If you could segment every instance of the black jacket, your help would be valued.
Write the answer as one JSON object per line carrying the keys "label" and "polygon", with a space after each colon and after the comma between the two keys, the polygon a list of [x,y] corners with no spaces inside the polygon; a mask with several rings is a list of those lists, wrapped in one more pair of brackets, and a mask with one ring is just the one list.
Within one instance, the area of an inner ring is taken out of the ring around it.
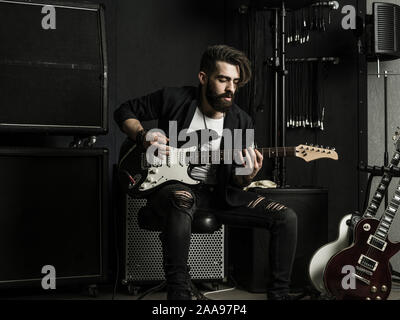
{"label": "black jacket", "polygon": [[[178,132],[189,127],[197,106],[199,105],[199,90],[195,87],[182,87],[178,88],[165,88],[145,96],[125,102],[114,112],[114,119],[121,129],[124,121],[131,118],[141,121],[155,120],[158,119],[158,128],[162,129],[168,137],[169,121],[173,120],[177,121]],[[219,165],[218,176],[219,185],[218,183],[217,191],[227,206],[241,206],[247,204],[254,199],[254,195],[249,194],[233,184],[231,177],[234,166],[229,164]],[[251,117],[234,103],[231,108],[226,113],[224,123],[224,128],[232,129],[254,129]]]}

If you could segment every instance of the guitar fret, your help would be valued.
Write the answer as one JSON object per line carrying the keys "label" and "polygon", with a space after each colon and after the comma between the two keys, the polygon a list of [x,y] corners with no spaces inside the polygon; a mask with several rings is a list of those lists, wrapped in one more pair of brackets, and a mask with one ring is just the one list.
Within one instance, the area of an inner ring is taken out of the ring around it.
{"label": "guitar fret", "polygon": [[375,203],[371,203],[370,207],[374,209],[375,210],[379,209],[378,208],[376,204]]}
{"label": "guitar fret", "polygon": [[394,215],[393,214],[386,210],[385,213],[386,216],[388,216],[393,219],[394,217]]}
{"label": "guitar fret", "polygon": [[377,230],[376,235],[382,237],[380,238],[385,239],[386,237],[387,236],[383,233],[379,231],[378,232]]}
{"label": "guitar fret", "polygon": [[384,221],[382,221],[381,224],[382,225],[386,228],[388,228],[389,230],[390,225],[391,224],[389,224]]}
{"label": "guitar fret", "polygon": [[393,219],[389,217],[386,215],[385,214],[384,218],[387,222],[391,223]]}
{"label": "guitar fret", "polygon": [[378,192],[377,192],[374,197],[378,199],[379,200],[383,199],[382,198],[382,194]]}
{"label": "guitar fret", "polygon": [[393,198],[391,202],[392,203],[398,208],[400,205],[400,198],[398,199]]}
{"label": "guitar fret", "polygon": [[378,230],[382,231],[383,233],[387,234],[388,231],[389,230],[383,227],[379,227]]}

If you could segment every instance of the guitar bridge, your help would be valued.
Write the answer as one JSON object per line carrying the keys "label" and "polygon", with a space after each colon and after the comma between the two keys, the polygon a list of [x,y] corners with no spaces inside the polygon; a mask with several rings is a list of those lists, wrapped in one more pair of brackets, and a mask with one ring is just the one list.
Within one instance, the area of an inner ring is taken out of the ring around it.
{"label": "guitar bridge", "polygon": [[354,277],[359,280],[363,282],[368,285],[370,285],[370,281],[364,278],[357,274],[354,274]]}

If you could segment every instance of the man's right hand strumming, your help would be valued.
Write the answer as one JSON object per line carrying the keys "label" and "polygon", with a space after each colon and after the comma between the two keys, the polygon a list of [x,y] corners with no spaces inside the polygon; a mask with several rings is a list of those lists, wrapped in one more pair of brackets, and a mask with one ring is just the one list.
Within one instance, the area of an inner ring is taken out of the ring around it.
{"label": "man's right hand strumming", "polygon": [[157,148],[157,156],[164,155],[169,155],[169,146],[167,145],[169,138],[159,132],[152,130],[148,132],[144,129],[139,120],[135,119],[127,119],[123,124],[123,131],[133,140],[140,144],[146,150],[152,145]]}

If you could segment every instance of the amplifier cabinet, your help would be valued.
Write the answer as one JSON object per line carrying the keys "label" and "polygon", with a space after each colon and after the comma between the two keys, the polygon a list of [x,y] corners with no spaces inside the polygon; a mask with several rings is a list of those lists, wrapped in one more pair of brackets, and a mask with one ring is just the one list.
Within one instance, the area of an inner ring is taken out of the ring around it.
{"label": "amplifier cabinet", "polygon": [[104,12],[102,6],[95,4],[85,4],[50,1],[8,1],[0,0],[0,126],[0,131],[13,132],[31,132],[63,134],[104,134],[108,131],[107,94],[107,57]]}
{"label": "amplifier cabinet", "polygon": [[[160,232],[154,232],[142,229],[138,226],[137,216],[139,209],[146,205],[146,199],[135,199],[128,196],[124,197],[125,203],[125,212],[126,220],[124,242],[125,240],[124,259],[124,263],[125,269],[123,283],[145,283],[151,281],[155,281],[164,280],[163,262],[161,242],[159,238]],[[225,276],[225,268],[224,243],[225,231],[224,226],[220,229],[212,234],[192,234],[188,263],[190,267],[190,275],[193,280],[222,280]]]}
{"label": "amplifier cabinet", "polygon": [[107,236],[108,158],[108,151],[104,149],[62,149],[28,148],[0,148],[0,261],[0,286],[8,287],[25,286],[41,287],[43,277],[42,268],[49,265],[55,268],[56,284],[95,284],[105,281],[107,276]]}

